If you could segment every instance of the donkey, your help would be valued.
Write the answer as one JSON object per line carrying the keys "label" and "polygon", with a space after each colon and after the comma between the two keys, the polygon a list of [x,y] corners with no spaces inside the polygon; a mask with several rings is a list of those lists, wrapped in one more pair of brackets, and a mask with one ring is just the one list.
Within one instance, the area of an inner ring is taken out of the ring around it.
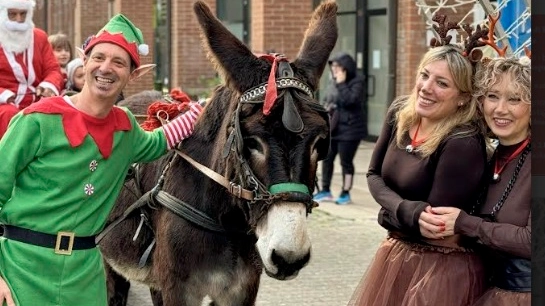
{"label": "donkey", "polygon": [[[314,11],[297,57],[292,63],[279,54],[256,56],[221,24],[204,2],[196,1],[194,11],[202,31],[202,42],[208,56],[224,83],[215,88],[190,138],[183,141],[179,148],[160,160],[135,167],[134,177],[122,192],[109,220],[110,224],[101,236],[100,246],[108,266],[126,279],[143,283],[151,287],[154,305],[175,305],[198,306],[207,295],[215,306],[255,305],[262,270],[271,277],[281,280],[293,279],[310,260],[311,244],[307,230],[306,218],[316,204],[312,199],[318,161],[326,157],[329,147],[329,121],[327,112],[313,96],[337,38],[336,5],[334,1],[323,2]],[[110,297],[114,297],[117,284],[109,282]]]}

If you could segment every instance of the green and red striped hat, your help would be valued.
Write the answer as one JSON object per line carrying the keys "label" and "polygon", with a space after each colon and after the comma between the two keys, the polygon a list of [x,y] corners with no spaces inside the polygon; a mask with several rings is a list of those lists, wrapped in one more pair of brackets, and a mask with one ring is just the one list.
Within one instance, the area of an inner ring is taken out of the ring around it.
{"label": "green and red striped hat", "polygon": [[146,55],[149,53],[149,49],[148,45],[144,43],[143,36],[141,30],[136,27],[128,18],[121,14],[117,14],[95,35],[90,40],[84,50],[86,55],[95,45],[102,43],[112,43],[119,46],[128,52],[136,67],[140,67],[140,55]]}

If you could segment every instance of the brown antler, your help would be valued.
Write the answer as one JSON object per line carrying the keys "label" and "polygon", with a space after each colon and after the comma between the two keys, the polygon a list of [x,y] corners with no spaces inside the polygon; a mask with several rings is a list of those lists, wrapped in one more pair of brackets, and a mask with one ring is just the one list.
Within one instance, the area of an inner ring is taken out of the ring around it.
{"label": "brown antler", "polygon": [[484,43],[490,46],[497,52],[500,57],[505,57],[505,56],[507,49],[507,45],[502,48],[499,47],[495,42],[494,36],[494,32],[495,26],[501,15],[501,12],[498,12],[497,16],[493,18],[490,14],[489,16],[490,28],[487,38],[484,38]]}
{"label": "brown antler", "polygon": [[526,56],[531,59],[531,50],[529,49],[525,46],[524,47],[524,51]]}
{"label": "brown antler", "polygon": [[430,47],[436,47],[449,44],[453,36],[447,34],[449,30],[456,29],[460,28],[458,24],[454,22],[447,22],[447,16],[442,14],[436,14],[432,17],[432,21],[438,22],[438,25],[432,25],[433,28],[440,37],[440,41],[435,37],[430,40]]}
{"label": "brown antler", "polygon": [[463,53],[464,57],[469,55],[473,49],[487,45],[486,43],[479,39],[486,39],[487,35],[489,34],[489,30],[485,27],[481,28],[479,24],[475,29],[468,24],[463,24],[462,27],[463,29],[468,35],[465,42],[465,48]]}
{"label": "brown antler", "polygon": [[465,44],[465,48],[462,54],[467,57],[470,61],[475,62],[480,61],[483,55],[482,51],[475,48],[481,47],[487,44],[480,39],[486,39],[487,35],[488,35],[489,31],[486,27],[481,28],[479,24],[475,29],[467,23],[462,25],[463,30],[467,33],[468,37],[466,39]]}

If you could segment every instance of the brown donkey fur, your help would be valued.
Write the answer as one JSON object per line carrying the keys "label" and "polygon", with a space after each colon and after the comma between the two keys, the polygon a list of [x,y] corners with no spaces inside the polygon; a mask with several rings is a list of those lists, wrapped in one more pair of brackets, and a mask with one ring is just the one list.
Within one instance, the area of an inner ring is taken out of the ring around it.
{"label": "brown donkey fur", "polygon": [[[227,231],[220,233],[206,229],[181,217],[154,201],[141,210],[137,210],[106,235],[100,243],[109,276],[110,305],[124,305],[129,284],[118,273],[127,279],[141,282],[152,288],[154,305],[175,305],[198,306],[207,295],[215,306],[254,305],[262,271],[278,279],[291,279],[307,264],[310,257],[310,243],[301,242],[289,223],[279,228],[273,225],[296,211],[304,220],[309,209],[304,202],[293,198],[248,201],[238,198],[200,172],[183,159],[172,152],[160,160],[139,166],[135,178],[127,182],[110,217],[109,223],[116,219],[145,192],[153,189],[164,171],[164,183],[160,189],[206,214]],[[311,198],[319,159],[325,157],[329,144],[328,115],[308,93],[298,87],[278,88],[278,95],[269,115],[263,114],[263,103],[240,103],[242,93],[267,82],[272,66],[270,60],[257,57],[241,42],[226,29],[203,2],[197,1],[193,7],[202,31],[203,46],[225,84],[216,87],[195,127],[193,135],[181,143],[180,150],[217,173],[246,188],[250,188],[245,179],[250,173],[264,186],[284,186],[292,183],[303,189],[308,188],[307,197]],[[294,78],[304,84],[314,93],[337,38],[336,7],[334,0],[320,4],[315,10],[296,59],[289,63]],[[134,109],[158,99],[159,93],[147,92],[130,98],[120,104]],[[240,155],[233,154],[230,137],[235,119],[240,123]],[[302,127],[300,131],[288,130],[285,114],[299,116]],[[137,266],[140,258],[155,237],[156,243],[144,267]],[[147,215],[147,221],[133,240],[141,219],[141,213]],[[251,170],[245,172],[241,170],[241,162],[246,162]],[[289,101],[292,113],[283,111]],[[306,227],[297,225],[292,227],[303,230],[306,235]],[[162,170],[176,156],[167,171]]]}

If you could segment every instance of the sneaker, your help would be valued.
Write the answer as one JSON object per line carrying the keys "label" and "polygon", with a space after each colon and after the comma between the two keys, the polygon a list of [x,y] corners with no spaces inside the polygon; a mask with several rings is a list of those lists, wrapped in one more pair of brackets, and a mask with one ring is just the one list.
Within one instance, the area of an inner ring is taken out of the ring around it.
{"label": "sneaker", "polygon": [[343,205],[350,204],[351,202],[350,194],[346,193],[341,195],[335,200],[335,204],[339,205]]}
{"label": "sneaker", "polygon": [[327,191],[321,191],[314,195],[313,199],[317,202],[330,201],[332,202],[334,200],[332,195],[331,192]]}

